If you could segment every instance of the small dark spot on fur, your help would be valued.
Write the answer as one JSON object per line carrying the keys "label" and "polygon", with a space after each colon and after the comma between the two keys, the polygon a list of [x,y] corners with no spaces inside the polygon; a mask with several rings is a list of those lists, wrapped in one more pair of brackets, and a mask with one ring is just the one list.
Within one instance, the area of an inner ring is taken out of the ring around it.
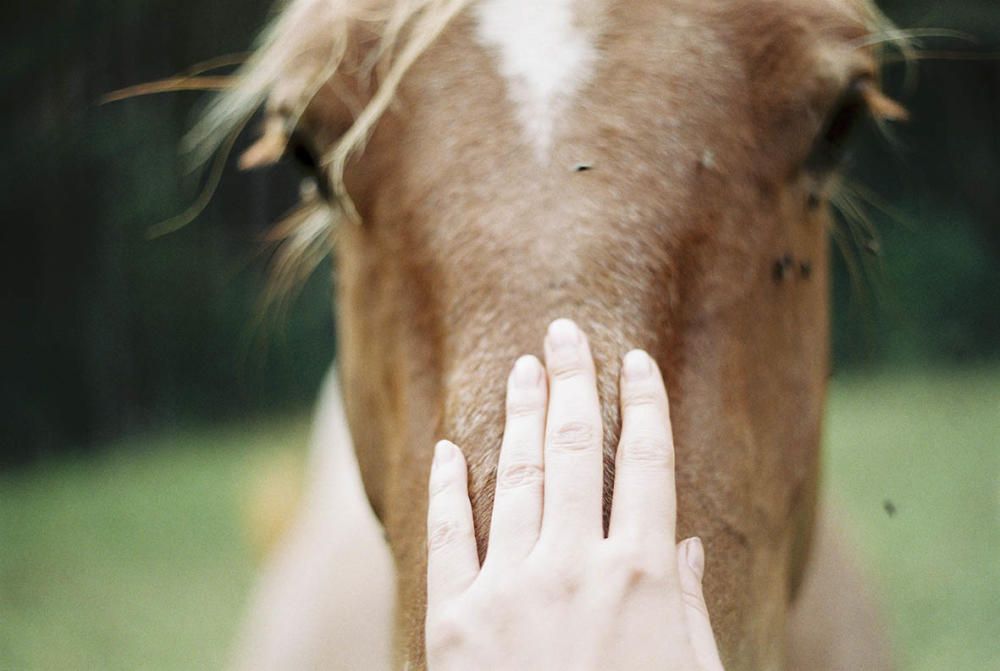
{"label": "small dark spot on fur", "polygon": [[776,261],[773,267],[773,278],[776,283],[780,283],[784,281],[785,277],[785,269],[783,265],[780,260]]}
{"label": "small dark spot on fur", "polygon": [[786,280],[793,271],[795,266],[794,258],[789,254],[786,254],[776,261],[773,268],[773,278],[776,283],[780,283]]}
{"label": "small dark spot on fur", "polygon": [[593,166],[587,163],[578,163],[574,166],[573,171],[578,173],[582,172],[586,172],[592,170]]}
{"label": "small dark spot on fur", "polygon": [[803,279],[808,280],[812,277],[812,265],[810,261],[802,261],[799,266],[800,275]]}

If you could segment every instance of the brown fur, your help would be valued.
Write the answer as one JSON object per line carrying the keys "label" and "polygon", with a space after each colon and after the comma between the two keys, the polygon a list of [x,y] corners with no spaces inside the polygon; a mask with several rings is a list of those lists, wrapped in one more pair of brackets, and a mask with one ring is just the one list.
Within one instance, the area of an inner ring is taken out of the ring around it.
{"label": "brown fur", "polygon": [[[462,14],[414,61],[364,149],[345,166],[344,185],[363,224],[341,227],[337,248],[340,361],[347,412],[368,498],[386,530],[398,573],[397,659],[421,667],[424,602],[426,478],[434,440],[447,436],[468,453],[477,535],[485,551],[503,412],[503,379],[518,354],[539,351],[546,324],[557,316],[574,318],[590,336],[597,363],[605,426],[606,482],[610,482],[619,423],[616,398],[620,356],[641,346],[655,356],[668,380],[677,443],[680,534],[702,536],[710,559],[705,587],[727,670],[783,668],[788,613],[808,555],[816,505],[820,432],[828,364],[828,214],[810,205],[817,183],[801,168],[827,115],[850,80],[876,71],[871,54],[855,46],[871,29],[872,13],[851,0],[646,0],[607,4],[597,15],[600,58],[596,74],[558,124],[550,163],[540,163],[522,133],[491,54],[472,38],[471,17]],[[376,88],[349,77],[347,67],[320,88],[294,123],[324,152],[331,151],[351,119],[349,100],[364,108]],[[370,38],[359,26],[346,53],[361,62]],[[775,262],[786,257],[788,275],[775,281]]]}

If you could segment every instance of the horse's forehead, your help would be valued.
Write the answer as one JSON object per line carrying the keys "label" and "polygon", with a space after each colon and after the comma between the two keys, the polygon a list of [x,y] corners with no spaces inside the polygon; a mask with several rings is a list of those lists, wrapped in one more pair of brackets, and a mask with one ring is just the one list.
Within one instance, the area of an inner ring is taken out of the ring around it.
{"label": "horse's forehead", "polygon": [[[803,21],[833,25],[846,21],[862,32],[866,28],[859,19],[865,0],[758,0],[743,11],[734,11],[723,3],[701,2],[635,3],[625,12],[608,0],[481,0],[472,7],[475,38],[492,57],[496,71],[502,78],[522,132],[542,159],[550,150],[560,122],[576,98],[586,93],[586,86],[598,78],[598,70],[616,48],[631,48],[603,38],[609,25],[624,14],[637,21],[652,18],[657,31],[675,41],[696,40],[700,42],[695,52],[710,53],[713,45],[705,44],[727,28],[715,24],[729,16],[745,30],[736,30],[736,39],[755,43],[763,38],[753,27],[770,26],[773,33],[782,34],[775,28],[784,22],[801,26]],[[650,26],[629,25],[616,28],[644,32]],[[673,70],[684,67],[680,62],[662,63]],[[706,73],[704,62],[697,74],[700,80]],[[786,51],[795,45],[781,45]],[[725,67],[717,61],[714,66]]]}
{"label": "horse's forehead", "polygon": [[593,20],[599,9],[592,0],[551,0],[545,3],[534,0],[484,0],[475,6],[477,39],[494,54],[498,71],[505,80],[509,96],[516,107],[518,119],[524,132],[539,154],[544,155],[550,147],[555,123],[561,112],[592,76],[597,58],[596,39],[597,22]]}

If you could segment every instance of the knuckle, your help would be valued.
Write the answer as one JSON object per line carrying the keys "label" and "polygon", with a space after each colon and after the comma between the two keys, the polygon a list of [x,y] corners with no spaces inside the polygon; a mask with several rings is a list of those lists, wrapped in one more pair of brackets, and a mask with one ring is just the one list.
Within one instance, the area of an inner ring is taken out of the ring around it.
{"label": "knuckle", "polygon": [[672,468],[674,455],[670,444],[665,435],[660,435],[649,433],[643,433],[631,436],[622,442],[622,457],[628,463],[647,467],[666,468]]}
{"label": "knuckle", "polygon": [[634,587],[658,584],[662,583],[665,577],[665,569],[661,566],[655,565],[648,560],[644,562],[637,562],[627,565],[622,568],[624,583],[629,587]]}
{"label": "knuckle", "polygon": [[557,555],[549,566],[550,570],[545,580],[539,587],[545,601],[556,603],[564,603],[571,600],[585,590],[588,584],[580,570],[569,562],[561,560]]}
{"label": "knuckle", "polygon": [[660,560],[660,553],[651,553],[638,543],[630,543],[618,548],[610,554],[611,567],[609,571],[617,575],[626,589],[642,585],[661,582],[668,576],[668,562]]}
{"label": "knuckle", "polygon": [[539,464],[531,463],[516,463],[501,468],[497,477],[497,490],[508,490],[521,488],[541,484],[544,479],[544,470]]}
{"label": "knuckle", "polygon": [[584,376],[587,372],[587,368],[583,359],[578,357],[569,357],[569,358],[549,363],[549,373],[553,380],[560,381],[565,381]]}
{"label": "knuckle", "polygon": [[556,582],[555,589],[563,598],[571,598],[579,594],[583,587],[583,582],[577,574],[573,573],[564,573]]}
{"label": "knuckle", "polygon": [[572,452],[578,452],[587,450],[595,446],[597,433],[596,428],[593,423],[584,421],[571,421],[560,424],[549,433],[546,446],[557,451]]}
{"label": "knuckle", "polygon": [[645,585],[651,582],[654,578],[647,566],[640,564],[632,564],[618,568],[623,582],[627,589]]}
{"label": "knuckle", "polygon": [[647,385],[636,387],[622,391],[622,402],[625,407],[633,408],[647,406],[658,406],[661,401],[661,396],[657,389]]}
{"label": "knuckle", "polygon": [[506,406],[506,411],[508,418],[516,418],[537,416],[543,412],[545,406],[543,397],[539,394],[532,394],[511,394],[508,398]]}
{"label": "knuckle", "polygon": [[438,551],[453,544],[462,532],[460,525],[453,520],[442,520],[431,525],[428,532],[428,549],[431,551]]}

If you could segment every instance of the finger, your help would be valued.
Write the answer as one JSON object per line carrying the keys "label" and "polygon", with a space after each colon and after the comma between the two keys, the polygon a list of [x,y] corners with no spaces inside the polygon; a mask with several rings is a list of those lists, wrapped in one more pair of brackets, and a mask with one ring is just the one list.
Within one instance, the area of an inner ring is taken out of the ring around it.
{"label": "finger", "polygon": [[472,514],[468,493],[466,462],[460,450],[450,442],[442,441],[436,445],[430,480],[430,494],[428,508],[427,546],[428,550],[428,609],[461,593],[470,586],[478,574],[479,566]]}
{"label": "finger", "polygon": [[641,351],[632,351],[624,359],[620,384],[620,399],[622,414],[622,432],[616,456],[616,469],[609,537],[628,536],[662,542],[665,547],[673,548],[675,543],[676,501],[674,474],[674,452],[666,391],[658,367],[649,355]]}
{"label": "finger", "polygon": [[508,381],[506,422],[499,460],[487,558],[486,563],[518,561],[528,555],[537,541],[542,521],[543,472],[543,442],[545,426],[547,392],[543,366],[534,356],[526,356],[517,361]]}
{"label": "finger", "polygon": [[680,544],[677,555],[677,562],[685,614],[688,625],[691,643],[701,671],[723,671],[722,665],[704,597],[702,583],[704,573],[705,557],[703,543],[697,538],[690,538]]}
{"label": "finger", "polygon": [[603,534],[601,514],[603,481],[602,426],[593,360],[586,338],[573,322],[559,319],[551,325],[545,343],[546,362],[549,380],[549,404],[546,426],[544,454],[545,476],[544,482],[543,533],[576,541],[589,536],[600,538]]}

